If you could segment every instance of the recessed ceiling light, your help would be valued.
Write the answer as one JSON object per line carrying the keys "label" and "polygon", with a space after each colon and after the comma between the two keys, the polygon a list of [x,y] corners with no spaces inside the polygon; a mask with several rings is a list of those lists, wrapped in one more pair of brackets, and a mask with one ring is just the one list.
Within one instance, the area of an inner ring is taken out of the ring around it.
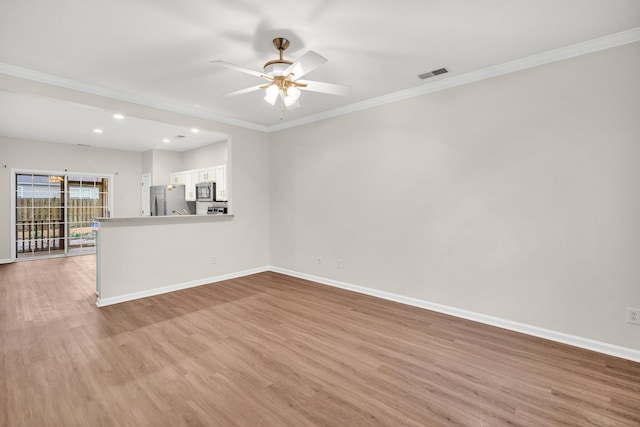
{"label": "recessed ceiling light", "polygon": [[125,116],[121,114],[118,113],[113,115],[113,118],[117,120],[121,120],[125,118]]}
{"label": "recessed ceiling light", "polygon": [[94,133],[98,133],[99,134],[103,133],[103,131],[104,130],[100,129],[97,128],[93,130]]}
{"label": "recessed ceiling light", "polygon": [[192,128],[191,131],[193,133],[198,133],[199,131],[200,130],[196,128]]}
{"label": "recessed ceiling light", "polygon": [[170,139],[166,138],[161,141],[166,144],[167,144],[171,142]]}

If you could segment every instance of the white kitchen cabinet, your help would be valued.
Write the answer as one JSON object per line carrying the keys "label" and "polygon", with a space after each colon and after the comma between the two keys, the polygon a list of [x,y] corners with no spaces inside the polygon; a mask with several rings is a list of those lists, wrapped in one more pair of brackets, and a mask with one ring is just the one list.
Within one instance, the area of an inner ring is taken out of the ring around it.
{"label": "white kitchen cabinet", "polygon": [[226,184],[226,165],[221,165],[214,168],[213,167],[214,171],[215,177],[214,181],[216,182],[216,201],[227,201],[228,199]]}
{"label": "white kitchen cabinet", "polygon": [[216,182],[216,201],[228,201],[226,181],[226,165],[219,165],[208,168],[184,171],[177,172],[170,174],[170,185],[185,185],[185,197],[186,201],[196,201],[196,184],[202,182]]}
{"label": "white kitchen cabinet", "polygon": [[176,172],[170,174],[170,184],[173,185],[185,185],[186,183],[186,173],[184,172]]}
{"label": "white kitchen cabinet", "polygon": [[185,197],[186,201],[196,201],[196,185],[199,181],[199,171],[187,171],[182,173],[185,175]]}
{"label": "white kitchen cabinet", "polygon": [[198,177],[199,181],[197,182],[206,182],[215,181],[215,172],[216,168],[214,167],[210,167],[212,168],[208,168],[199,170]]}

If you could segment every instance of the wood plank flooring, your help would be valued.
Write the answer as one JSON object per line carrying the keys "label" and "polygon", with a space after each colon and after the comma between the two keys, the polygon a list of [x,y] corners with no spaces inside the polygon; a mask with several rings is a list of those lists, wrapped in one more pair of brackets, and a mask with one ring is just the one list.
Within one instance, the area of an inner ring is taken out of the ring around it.
{"label": "wood plank flooring", "polygon": [[94,306],[94,256],[84,256],[0,265],[0,426],[492,426],[511,425],[534,426],[640,426],[640,364],[535,338],[274,273],[264,273],[99,309]]}

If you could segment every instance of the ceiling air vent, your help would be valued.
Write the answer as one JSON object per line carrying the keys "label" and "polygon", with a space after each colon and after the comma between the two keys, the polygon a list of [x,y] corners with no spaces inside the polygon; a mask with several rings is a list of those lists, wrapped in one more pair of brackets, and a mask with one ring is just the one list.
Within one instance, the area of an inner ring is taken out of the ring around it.
{"label": "ceiling air vent", "polygon": [[449,71],[445,68],[439,68],[441,69],[434,70],[430,72],[424,73],[417,76],[421,79],[425,79],[442,74],[446,73]]}
{"label": "ceiling air vent", "polygon": [[175,138],[179,139],[184,138],[186,137],[183,135],[176,135]]}

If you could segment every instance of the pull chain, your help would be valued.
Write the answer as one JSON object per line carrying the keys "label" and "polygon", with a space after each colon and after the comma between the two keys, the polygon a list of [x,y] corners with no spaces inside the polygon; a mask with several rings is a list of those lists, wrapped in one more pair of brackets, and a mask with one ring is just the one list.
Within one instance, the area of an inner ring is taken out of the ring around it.
{"label": "pull chain", "polygon": [[280,120],[282,121],[284,118],[286,108],[284,102],[282,94],[281,93],[280,100],[281,107],[280,114]]}

